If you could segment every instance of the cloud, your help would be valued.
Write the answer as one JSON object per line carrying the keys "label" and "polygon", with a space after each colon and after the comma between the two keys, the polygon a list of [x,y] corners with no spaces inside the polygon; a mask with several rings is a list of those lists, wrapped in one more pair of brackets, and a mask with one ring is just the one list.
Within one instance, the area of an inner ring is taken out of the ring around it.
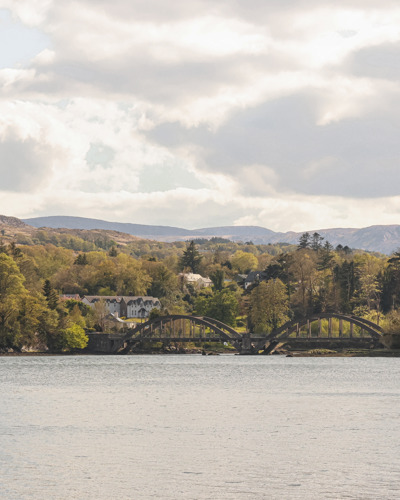
{"label": "cloud", "polygon": [[[17,24],[47,43],[28,52],[32,59],[21,67],[14,56],[0,64],[0,157],[3,178],[1,212],[11,206],[19,207],[22,215],[66,213],[121,220],[192,227],[255,220],[261,225],[295,227],[294,212],[314,227],[340,224],[392,222],[400,206],[396,191],[400,178],[397,132],[400,125],[397,57],[400,45],[400,8],[397,1],[351,0],[343,4],[313,0],[254,0],[250,6],[243,0],[189,0],[182,2],[123,0],[85,0],[66,2],[51,0],[0,0],[0,8],[9,9],[8,24]],[[380,207],[379,216],[366,208],[368,202]],[[390,210],[383,209],[387,198]],[[15,203],[9,204],[12,191]]]}
{"label": "cloud", "polygon": [[21,139],[14,129],[7,129],[0,139],[0,165],[1,187],[3,191],[31,192],[37,190],[46,183],[46,179],[51,171],[56,150],[50,146],[32,138]]}
{"label": "cloud", "polygon": [[[163,125],[148,133],[151,138],[169,148],[183,147],[195,143],[198,168],[221,173],[240,180],[240,192],[249,195],[255,194],[253,177],[247,175],[252,165],[257,165],[258,187],[265,189],[263,178],[277,191],[315,195],[366,197],[394,196],[398,191],[397,187],[400,182],[399,155],[397,140],[400,118],[397,113],[398,92],[387,95],[393,107],[393,112],[382,113],[378,108],[361,116],[319,126],[320,106],[319,95],[310,93],[278,99],[238,113],[216,131],[208,130],[205,126],[187,130],[178,124]],[[383,177],[390,182],[376,182]]]}
{"label": "cloud", "polygon": [[400,77],[400,67],[399,63],[400,51],[400,42],[394,43],[387,43],[372,47],[364,48],[355,53],[350,56],[347,62],[347,69],[354,75],[365,78],[372,78],[376,79],[398,81]]}

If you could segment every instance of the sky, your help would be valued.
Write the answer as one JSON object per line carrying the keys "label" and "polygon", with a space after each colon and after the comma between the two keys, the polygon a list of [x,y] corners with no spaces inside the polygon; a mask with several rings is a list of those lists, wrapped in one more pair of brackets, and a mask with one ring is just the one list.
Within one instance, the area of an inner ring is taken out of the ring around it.
{"label": "sky", "polygon": [[191,0],[69,0],[0,0],[0,214],[23,218],[54,215],[82,216],[113,221],[197,228],[226,225],[258,225],[277,231],[298,231],[336,227],[355,227],[400,223],[400,2],[396,0]]}

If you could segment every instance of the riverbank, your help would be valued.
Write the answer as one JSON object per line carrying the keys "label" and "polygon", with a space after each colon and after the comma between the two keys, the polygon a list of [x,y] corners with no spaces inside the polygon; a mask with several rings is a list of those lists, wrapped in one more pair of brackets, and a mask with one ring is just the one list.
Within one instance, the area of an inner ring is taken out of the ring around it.
{"label": "riverbank", "polygon": [[[285,351],[275,352],[269,356],[302,357],[400,357],[400,349],[393,350],[389,349],[352,349],[337,351],[325,349],[314,349],[306,351]],[[230,350],[203,350],[199,350],[175,351],[147,351],[129,353],[128,356],[155,355],[205,355],[209,356],[216,355],[240,355],[236,351]],[[43,356],[47,357],[56,356],[94,356],[98,355],[115,356],[113,354],[90,352],[7,352],[0,353],[0,357],[28,357]]]}
{"label": "riverbank", "polygon": [[285,353],[286,356],[291,357],[400,357],[400,349],[350,349],[346,350],[336,351],[325,349],[314,349],[307,351],[293,351]]}

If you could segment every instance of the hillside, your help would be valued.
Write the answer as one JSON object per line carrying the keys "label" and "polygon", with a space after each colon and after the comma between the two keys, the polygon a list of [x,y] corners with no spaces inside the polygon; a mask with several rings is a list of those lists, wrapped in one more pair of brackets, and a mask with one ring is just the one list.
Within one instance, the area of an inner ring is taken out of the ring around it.
{"label": "hillside", "polygon": [[[88,230],[101,230],[116,231],[142,238],[165,242],[179,241],[200,238],[222,237],[234,241],[251,241],[256,244],[285,243],[296,244],[302,233],[290,231],[285,233],[277,232],[258,226],[235,226],[213,227],[191,230],[174,227],[113,222],[79,217],[54,216],[25,219],[20,224],[27,224],[32,227],[61,228]],[[340,245],[366,250],[390,254],[400,248],[400,225],[377,225],[364,228],[335,228],[316,230],[309,230],[310,234],[317,232],[334,246]]]}

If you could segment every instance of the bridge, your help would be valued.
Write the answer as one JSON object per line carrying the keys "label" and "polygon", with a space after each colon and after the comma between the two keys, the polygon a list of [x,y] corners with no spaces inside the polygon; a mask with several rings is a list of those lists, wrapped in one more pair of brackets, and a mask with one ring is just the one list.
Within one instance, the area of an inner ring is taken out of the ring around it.
{"label": "bridge", "polygon": [[[321,346],[328,347],[333,345],[338,346],[380,346],[382,337],[383,329],[376,324],[363,318],[335,313],[322,313],[291,321],[270,333],[260,334],[242,333],[223,323],[212,318],[186,315],[174,315],[159,317],[141,324],[121,335],[108,335],[104,334],[102,351],[114,353],[130,353],[144,343],[161,343],[165,345],[187,343],[194,343],[198,345],[206,343],[223,342],[230,344],[241,354],[271,353],[280,346],[290,343],[291,348],[302,347]],[[90,334],[90,343],[94,336],[100,334]]]}

